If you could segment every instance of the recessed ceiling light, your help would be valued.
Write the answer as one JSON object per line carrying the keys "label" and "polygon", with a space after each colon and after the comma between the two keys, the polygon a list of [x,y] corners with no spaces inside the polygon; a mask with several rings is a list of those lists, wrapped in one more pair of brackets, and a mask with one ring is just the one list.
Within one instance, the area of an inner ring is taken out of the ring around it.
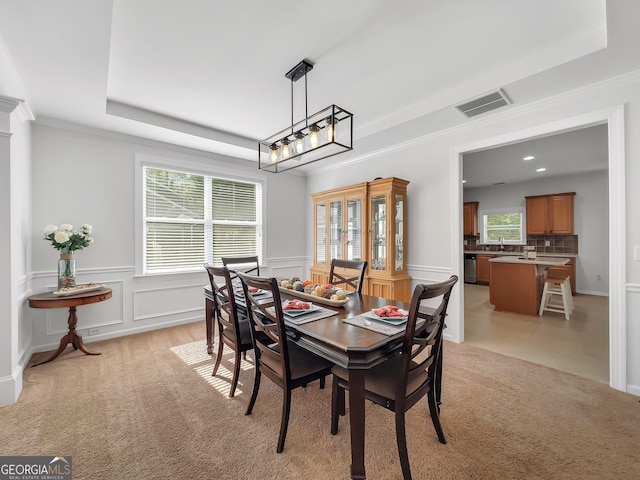
{"label": "recessed ceiling light", "polygon": [[535,156],[531,155],[523,157],[524,162],[525,161],[529,161],[535,159]]}
{"label": "recessed ceiling light", "polygon": [[466,183],[466,180],[463,179],[462,182],[463,184]]}
{"label": "recessed ceiling light", "polygon": [[536,172],[542,172],[546,171],[546,168],[542,167],[537,169],[536,168]]}

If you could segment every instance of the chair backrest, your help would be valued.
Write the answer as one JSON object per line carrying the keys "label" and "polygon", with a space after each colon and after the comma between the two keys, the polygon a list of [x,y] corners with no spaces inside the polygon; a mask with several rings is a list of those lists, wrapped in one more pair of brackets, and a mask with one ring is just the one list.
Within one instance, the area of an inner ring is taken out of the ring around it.
{"label": "chair backrest", "polygon": [[232,278],[235,277],[236,271],[242,271],[256,276],[260,276],[259,264],[259,260],[257,256],[246,256],[244,257],[222,257],[221,260],[224,266],[229,267],[232,273]]}
{"label": "chair backrest", "polygon": [[[258,277],[239,271],[236,272],[242,283],[247,302],[247,308],[253,341],[257,367],[274,382],[284,387],[291,378],[291,373],[289,361],[288,345],[286,339],[282,302],[276,278]],[[251,286],[272,294],[272,300],[268,301],[262,296],[255,296],[248,294]],[[261,331],[265,335],[260,335]]]}
{"label": "chair backrest", "polygon": [[[234,333],[234,337],[240,342],[240,336],[235,334],[239,331],[239,320],[235,296],[234,287],[230,273],[227,267],[216,267],[206,264],[204,266],[208,274],[210,281],[214,299],[214,307],[217,314],[219,328],[222,330],[229,329]],[[221,314],[221,310],[226,313],[226,317]]]}
{"label": "chair backrest", "polygon": [[[430,284],[419,284],[414,288],[402,349],[404,376],[398,395],[403,397],[407,391],[407,384],[417,385],[421,378],[425,381],[413,392],[418,398],[424,395],[424,391],[429,385],[429,379],[434,379],[436,375],[436,367],[442,350],[441,346],[445,319],[448,305],[452,290],[458,279],[454,274],[447,281]],[[423,301],[439,298],[441,299],[432,314],[419,310]]]}
{"label": "chair backrest", "polygon": [[361,293],[364,282],[364,276],[367,265],[367,261],[350,261],[346,260],[332,259],[329,276],[329,283],[341,288],[348,286],[347,290],[352,290],[358,293]]}

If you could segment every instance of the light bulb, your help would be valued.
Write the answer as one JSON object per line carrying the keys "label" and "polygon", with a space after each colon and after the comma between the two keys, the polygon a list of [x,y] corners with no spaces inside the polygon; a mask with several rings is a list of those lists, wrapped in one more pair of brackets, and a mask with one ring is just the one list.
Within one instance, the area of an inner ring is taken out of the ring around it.
{"label": "light bulb", "polygon": [[278,159],[278,151],[277,146],[276,144],[272,144],[270,147],[270,159],[272,163],[277,163]]}
{"label": "light bulb", "polygon": [[282,159],[286,159],[290,157],[290,153],[289,142],[286,138],[282,142],[281,153]]}
{"label": "light bulb", "polygon": [[304,136],[302,133],[298,133],[295,135],[294,148],[296,153],[299,154],[303,153],[305,149],[305,145]]}
{"label": "light bulb", "polygon": [[333,117],[328,117],[327,120],[326,134],[326,138],[327,142],[332,142],[335,140],[336,134],[337,120]]}
{"label": "light bulb", "polygon": [[318,147],[319,143],[319,127],[315,124],[313,124],[309,129],[309,144],[311,149],[314,149]]}

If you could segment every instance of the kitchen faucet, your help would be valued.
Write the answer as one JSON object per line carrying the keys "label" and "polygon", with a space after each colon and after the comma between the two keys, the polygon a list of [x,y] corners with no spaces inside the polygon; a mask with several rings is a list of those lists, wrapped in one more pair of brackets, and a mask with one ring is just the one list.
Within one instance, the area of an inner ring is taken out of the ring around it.
{"label": "kitchen faucet", "polygon": [[500,251],[504,251],[504,246],[503,241],[504,243],[504,237],[499,237],[500,249]]}

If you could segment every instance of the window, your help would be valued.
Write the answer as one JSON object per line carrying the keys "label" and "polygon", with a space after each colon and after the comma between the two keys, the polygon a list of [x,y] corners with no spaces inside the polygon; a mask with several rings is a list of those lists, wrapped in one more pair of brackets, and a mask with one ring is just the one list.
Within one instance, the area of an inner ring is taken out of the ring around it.
{"label": "window", "polygon": [[262,183],[210,176],[199,173],[161,168],[143,164],[142,169],[143,186],[142,211],[143,227],[142,232],[143,274],[156,273],[169,273],[199,270],[205,262],[221,266],[221,257],[226,256],[262,256]]}
{"label": "window", "polygon": [[505,244],[525,244],[524,231],[524,208],[510,208],[512,209],[490,210],[480,211],[481,227],[481,244],[500,244],[500,239]]}

